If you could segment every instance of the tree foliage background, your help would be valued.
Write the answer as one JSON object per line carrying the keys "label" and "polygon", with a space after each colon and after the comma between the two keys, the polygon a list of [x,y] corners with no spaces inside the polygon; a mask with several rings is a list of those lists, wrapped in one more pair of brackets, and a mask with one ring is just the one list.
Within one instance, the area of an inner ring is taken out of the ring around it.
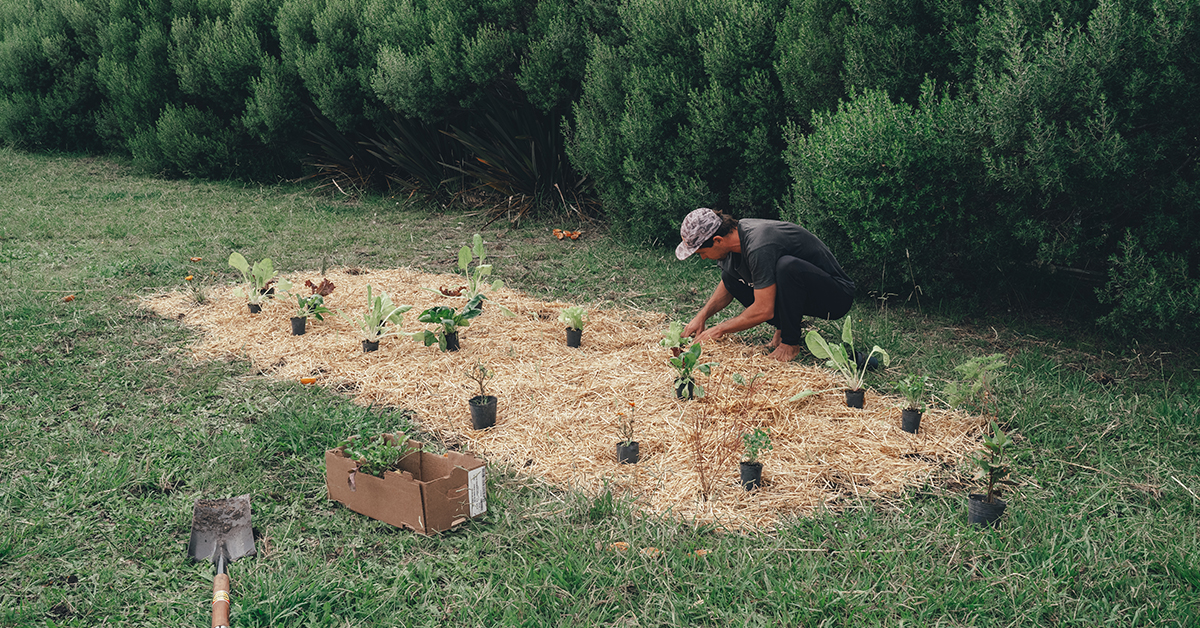
{"label": "tree foliage background", "polygon": [[864,289],[964,298],[1007,293],[1045,301],[1081,288],[1095,292],[1101,322],[1120,332],[1197,333],[1200,295],[1197,153],[1200,149],[1200,2],[1179,0],[624,0],[4,0],[0,5],[0,142],[29,149],[121,153],[147,171],[172,176],[261,179],[298,176],[306,168],[360,187],[401,186],[431,193],[469,186],[543,205],[596,197],[610,226],[632,239],[670,243],[684,214],[697,206],[716,206],[742,216],[779,217],[806,225],[832,245]]}

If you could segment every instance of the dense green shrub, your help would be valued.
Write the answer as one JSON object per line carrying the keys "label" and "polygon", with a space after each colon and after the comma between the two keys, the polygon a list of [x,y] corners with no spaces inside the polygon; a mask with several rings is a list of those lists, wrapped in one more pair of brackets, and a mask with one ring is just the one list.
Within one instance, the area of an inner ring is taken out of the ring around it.
{"label": "dense green shrub", "polygon": [[782,10],[781,2],[729,0],[708,3],[632,0],[620,6],[621,37],[594,42],[581,97],[575,105],[570,152],[573,163],[594,179],[615,227],[640,240],[670,239],[682,215],[700,205],[725,206],[742,215],[772,214],[772,205],[786,184],[781,156],[783,111],[781,93],[774,71],[775,27]]}
{"label": "dense green shrub", "polygon": [[169,51],[170,7],[166,0],[149,0],[143,3],[132,0],[112,0],[107,18],[100,27],[100,54],[97,64],[97,82],[104,97],[97,121],[97,131],[110,147],[125,150],[130,139],[143,133],[155,125],[167,103],[179,101],[177,83],[167,61]]}
{"label": "dense green shrub", "polygon": [[974,34],[973,43],[957,42],[958,51],[974,55],[973,77],[952,96],[923,96],[914,108],[889,103],[879,91],[857,96],[833,114],[814,116],[812,136],[792,131],[788,155],[796,185],[786,214],[837,230],[828,236],[854,250],[854,260],[893,291],[911,280],[902,270],[910,260],[893,235],[920,240],[937,233],[936,246],[911,259],[916,280],[928,290],[985,293],[1006,286],[1028,292],[1030,273],[1037,269],[1043,286],[1055,270],[1101,280],[1112,267],[1100,296],[1115,309],[1104,320],[1123,329],[1196,329],[1187,297],[1196,293],[1200,274],[1200,253],[1192,244],[1200,234],[1196,208],[1200,136],[1197,118],[1180,113],[1200,109],[1200,54],[1191,43],[1200,38],[1197,6],[1186,3],[1145,3],[1115,0],[1095,5],[1094,10],[1051,13],[1037,3],[1002,3],[981,7],[977,22],[956,32]]}
{"label": "dense green shrub", "polygon": [[99,43],[97,31],[102,2],[57,2],[42,0],[13,1],[0,3],[0,106],[0,141],[30,148],[51,148],[72,150],[93,149],[99,146],[94,133],[94,115],[100,101],[95,79]]}

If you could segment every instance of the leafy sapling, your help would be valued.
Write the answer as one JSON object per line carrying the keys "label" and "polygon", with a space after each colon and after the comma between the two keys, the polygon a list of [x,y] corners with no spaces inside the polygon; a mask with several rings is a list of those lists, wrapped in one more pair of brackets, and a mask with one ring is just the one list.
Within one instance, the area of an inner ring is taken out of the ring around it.
{"label": "leafy sapling", "polygon": [[984,501],[988,503],[994,503],[996,498],[1001,495],[1001,485],[1015,486],[1016,483],[1007,478],[1012,470],[1006,459],[1006,449],[1013,445],[1013,441],[1009,435],[1002,431],[998,424],[994,420],[990,422],[991,436],[984,432],[983,437],[984,452],[971,456],[971,460],[977,468],[975,480],[985,480],[984,485],[986,489]]}
{"label": "leafy sapling", "polygon": [[757,428],[752,432],[744,433],[740,436],[742,437],[745,455],[744,463],[752,465],[757,465],[761,464],[760,456],[765,452],[773,449],[769,429]]}
{"label": "leafy sapling", "polygon": [[394,470],[397,464],[404,456],[419,450],[403,432],[398,431],[392,435],[383,434],[375,438],[362,438],[356,435],[345,440],[338,445],[348,459],[355,461],[358,471],[381,478],[386,471]]}
{"label": "leafy sapling", "polygon": [[470,403],[477,405],[487,405],[489,396],[485,387],[485,381],[493,377],[495,372],[488,368],[486,364],[477,361],[473,366],[466,370],[467,377],[475,382],[479,387],[479,395],[470,399]]}
{"label": "leafy sapling", "polygon": [[239,271],[247,285],[245,290],[241,287],[236,288],[234,295],[240,298],[246,298],[251,305],[259,305],[269,294],[271,284],[275,282],[276,273],[270,258],[265,258],[256,262],[251,266],[243,255],[237,252],[232,252],[229,257],[228,264]]}
{"label": "leafy sapling", "polygon": [[[478,233],[473,236],[472,246],[462,246],[458,253],[458,268],[466,276],[468,283],[466,296],[469,300],[486,291],[494,291],[503,287],[503,282],[497,279],[490,284],[485,283],[484,279],[492,274],[493,268],[491,264],[484,264],[486,252],[482,236]],[[471,262],[474,258],[478,258],[473,273],[469,268]]]}
{"label": "leafy sapling", "polygon": [[[871,358],[878,354],[884,365],[890,365],[890,355],[876,344],[860,363],[854,358],[855,354],[851,321],[851,317],[846,316],[842,332],[842,343],[831,345],[814,329],[809,331],[805,337],[806,346],[815,357],[827,360],[826,366],[836,370],[843,376],[847,391],[863,391],[865,377]],[[825,391],[804,390],[789,400],[796,401]]]}
{"label": "leafy sapling", "polygon": [[413,307],[409,305],[397,306],[393,304],[389,296],[381,291],[378,295],[373,295],[372,286],[367,284],[367,308],[362,317],[357,323],[363,339],[370,342],[378,342],[384,337],[402,334],[403,314]]}
{"label": "leafy sapling", "polygon": [[691,338],[682,336],[684,329],[684,325],[678,321],[672,321],[667,331],[663,332],[663,338],[659,341],[659,345],[672,350],[674,356],[678,356],[682,351],[691,341]]}
{"label": "leafy sapling", "polygon": [[927,393],[929,376],[918,376],[909,375],[902,380],[892,383],[905,398],[907,409],[923,413],[926,409],[925,398]]}
{"label": "leafy sapling", "polygon": [[293,314],[293,318],[302,318],[313,317],[320,321],[324,320],[324,315],[332,312],[324,304],[324,298],[333,292],[335,285],[327,279],[322,279],[321,284],[315,284],[310,280],[306,280],[304,285],[310,289],[311,295],[295,294],[297,301],[297,308]]}
{"label": "leafy sapling", "polygon": [[571,306],[561,310],[558,320],[570,329],[582,331],[587,321],[587,310],[581,306]]}
{"label": "leafy sapling", "polygon": [[702,350],[700,343],[691,344],[689,348],[678,355],[669,358],[669,364],[677,370],[677,377],[674,382],[674,388],[677,396],[682,399],[698,398],[703,397],[705,393],[703,387],[695,382],[693,372],[697,370],[706,375],[710,375],[712,366],[717,366],[717,362],[699,363]]}
{"label": "leafy sapling", "polygon": [[457,312],[452,308],[445,306],[436,306],[422,311],[418,317],[418,322],[433,324],[438,326],[434,331],[426,330],[412,334],[414,341],[423,343],[427,347],[437,343],[442,351],[446,351],[448,347],[448,337],[453,334],[457,334],[460,328],[469,326],[470,320],[482,314],[481,303],[486,297],[482,294],[478,294]]}
{"label": "leafy sapling", "polygon": [[1001,373],[1005,363],[1003,354],[999,353],[972,358],[954,368],[962,377],[962,381],[950,382],[945,390],[948,402],[952,407],[958,407],[968,403],[978,403],[985,415],[992,400],[992,386]]}

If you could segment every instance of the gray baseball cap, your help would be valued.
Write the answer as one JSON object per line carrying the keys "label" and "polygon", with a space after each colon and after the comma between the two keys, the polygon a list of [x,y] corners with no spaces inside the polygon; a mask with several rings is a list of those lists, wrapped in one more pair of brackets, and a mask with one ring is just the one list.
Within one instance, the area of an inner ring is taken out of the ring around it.
{"label": "gray baseball cap", "polygon": [[709,208],[699,208],[689,213],[683,220],[680,231],[682,241],[676,248],[676,255],[679,260],[684,260],[693,254],[701,245],[715,234],[722,224],[722,218],[713,210]]}

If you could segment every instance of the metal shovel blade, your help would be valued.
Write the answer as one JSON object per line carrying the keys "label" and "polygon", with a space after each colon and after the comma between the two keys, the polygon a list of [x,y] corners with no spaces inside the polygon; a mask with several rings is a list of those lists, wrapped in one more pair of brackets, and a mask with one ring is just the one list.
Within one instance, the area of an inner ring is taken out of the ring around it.
{"label": "metal shovel blade", "polygon": [[217,565],[217,573],[224,573],[224,566],[245,556],[252,556],[256,554],[251,523],[250,494],[237,497],[215,500],[197,500],[194,506],[192,527],[188,551],[189,557],[197,561],[208,560]]}

